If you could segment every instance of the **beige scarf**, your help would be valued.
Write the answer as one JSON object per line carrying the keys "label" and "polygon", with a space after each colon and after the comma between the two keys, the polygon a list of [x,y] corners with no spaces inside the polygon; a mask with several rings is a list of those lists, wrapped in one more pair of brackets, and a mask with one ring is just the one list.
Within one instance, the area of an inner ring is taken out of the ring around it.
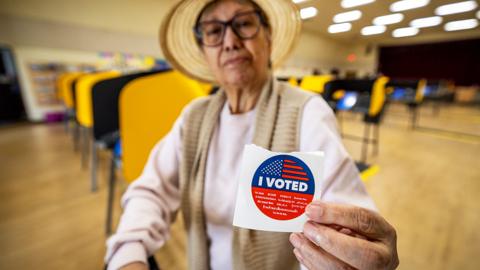
{"label": "beige scarf", "polygon": [[[221,90],[213,96],[195,101],[186,115],[182,133],[182,161],[180,173],[180,187],[182,194],[182,202],[181,209],[184,215],[185,225],[188,235],[188,245],[189,269],[206,270],[210,268],[209,257],[209,242],[206,231],[205,217],[203,212],[205,171],[209,145],[212,136],[219,119],[221,110],[226,100],[225,92]],[[274,81],[263,89],[258,101],[253,143],[257,145],[273,151],[284,152],[299,151],[299,132],[304,104],[312,95],[306,92],[293,88],[287,84]],[[237,270],[258,269],[272,270],[285,269],[299,269],[298,263],[293,253],[293,248],[288,240],[289,234],[251,230],[234,227],[233,248],[233,269]]]}

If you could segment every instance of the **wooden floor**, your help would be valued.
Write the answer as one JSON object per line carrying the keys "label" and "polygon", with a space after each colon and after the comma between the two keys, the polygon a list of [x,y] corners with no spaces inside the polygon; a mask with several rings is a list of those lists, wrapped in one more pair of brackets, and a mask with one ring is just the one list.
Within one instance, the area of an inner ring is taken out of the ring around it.
{"label": "wooden floor", "polygon": [[[400,269],[480,269],[480,229],[480,161],[480,137],[464,134],[438,131],[433,128],[480,135],[480,109],[469,107],[452,107],[442,108],[437,116],[429,107],[422,109],[419,123],[421,127],[429,127],[416,130],[409,129],[409,115],[404,106],[394,106],[389,109],[380,130],[380,151],[377,157],[369,156],[369,161],[378,165],[380,169],[378,173],[366,181],[367,187],[382,213],[397,229],[400,260]],[[104,226],[106,207],[107,152],[102,154],[102,166],[99,173],[100,184],[98,193],[90,193],[88,170],[82,170],[80,164],[80,154],[74,152],[70,135],[66,134],[62,125],[23,125],[0,127],[0,269],[101,269],[105,248]],[[164,269],[185,269],[185,238],[180,220],[172,229],[172,240],[155,255]],[[359,117],[345,113],[342,126],[344,133],[362,135],[363,126]],[[355,158],[360,158],[360,143],[345,140],[347,148]],[[117,189],[115,221],[120,213],[118,199],[126,186],[123,182]]]}

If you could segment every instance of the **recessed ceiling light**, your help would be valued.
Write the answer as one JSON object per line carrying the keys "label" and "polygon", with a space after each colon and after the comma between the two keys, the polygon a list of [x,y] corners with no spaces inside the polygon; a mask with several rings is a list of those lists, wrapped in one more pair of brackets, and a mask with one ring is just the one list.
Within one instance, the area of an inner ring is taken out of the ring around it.
{"label": "recessed ceiling light", "polygon": [[391,4],[390,7],[390,11],[393,12],[397,12],[423,7],[429,4],[430,0],[401,0],[403,1],[398,1]]}
{"label": "recessed ceiling light", "polygon": [[373,24],[376,25],[388,25],[398,23],[402,21],[404,17],[404,15],[400,13],[397,13],[393,14],[376,17],[373,21]]}
{"label": "recessed ceiling light", "polygon": [[309,0],[293,0],[293,2],[297,4],[300,3],[308,1]]}
{"label": "recessed ceiling light", "polygon": [[361,34],[365,36],[372,35],[380,34],[385,32],[386,30],[386,26],[382,25],[375,25],[371,26],[367,26],[363,28],[362,27]]}
{"label": "recessed ceiling light", "polygon": [[465,1],[461,2],[443,5],[435,9],[435,14],[441,16],[453,14],[466,12],[471,11],[477,8],[478,4],[474,1]]}
{"label": "recessed ceiling light", "polygon": [[331,33],[337,33],[350,31],[352,26],[350,23],[342,23],[338,24],[334,24],[329,26],[328,28],[328,32]]}
{"label": "recessed ceiling light", "polygon": [[444,27],[445,31],[454,31],[470,29],[474,28],[478,26],[478,21],[475,19],[465,19],[467,20],[462,20],[454,21],[446,23]]}
{"label": "recessed ceiling light", "polygon": [[442,17],[438,16],[431,16],[433,17],[428,17],[416,19],[411,21],[410,24],[411,27],[420,28],[437,26],[437,25],[441,24],[442,20],[443,20]]}
{"label": "recessed ceiling light", "polygon": [[302,8],[300,11],[300,15],[302,19],[306,19],[314,17],[317,15],[318,11],[315,7],[309,7],[305,8]]}
{"label": "recessed ceiling light", "polygon": [[480,9],[478,12],[477,10],[476,16],[479,20],[480,18]]}
{"label": "recessed ceiling light", "polygon": [[362,12],[358,10],[352,10],[354,11],[350,11],[342,13],[336,14],[333,19],[334,22],[336,23],[340,23],[354,21],[360,19],[362,15]]}
{"label": "recessed ceiling light", "polygon": [[344,8],[349,8],[364,5],[369,4],[375,2],[375,0],[342,0],[341,5]]}
{"label": "recessed ceiling light", "polygon": [[392,35],[397,38],[402,37],[414,36],[414,35],[418,34],[419,30],[416,28],[411,27],[408,27],[404,28],[399,28],[393,31]]}

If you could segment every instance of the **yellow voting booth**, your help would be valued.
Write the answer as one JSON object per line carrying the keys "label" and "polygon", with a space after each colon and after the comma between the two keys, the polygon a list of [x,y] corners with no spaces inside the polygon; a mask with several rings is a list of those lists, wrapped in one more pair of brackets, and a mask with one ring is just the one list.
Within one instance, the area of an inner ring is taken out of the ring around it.
{"label": "yellow voting booth", "polygon": [[58,89],[57,95],[60,97],[67,109],[73,109],[74,105],[73,94],[71,86],[74,80],[78,79],[83,73],[79,72],[73,72],[69,73],[66,73],[62,74],[58,80],[58,81],[57,85]]}
{"label": "yellow voting booth", "polygon": [[[122,148],[121,161],[124,178],[127,182],[132,182],[140,175],[147,160],[150,152],[156,143],[169,132],[184,107],[193,99],[208,95],[198,82],[190,79],[176,71],[169,71],[139,78],[129,83],[122,89],[119,102],[119,113],[120,135]],[[112,159],[109,184],[109,188],[106,229],[108,235],[111,231],[113,198],[114,194],[116,160]]]}
{"label": "yellow voting booth", "polygon": [[319,94],[321,94],[324,92],[325,84],[332,80],[334,76],[328,75],[311,75],[303,77],[303,78],[299,86],[303,89],[309,91]]}
{"label": "yellow voting booth", "polygon": [[105,71],[107,72],[102,72],[85,75],[80,78],[77,83],[76,90],[76,101],[77,113],[76,115],[78,123],[82,126],[87,128],[91,128],[93,126],[92,91],[93,86],[100,81],[120,76],[121,73],[118,71]]}
{"label": "yellow voting booth", "polygon": [[298,85],[298,83],[297,78],[293,77],[291,77],[288,79],[288,83],[293,86],[297,87]]}
{"label": "yellow voting booth", "polygon": [[[81,136],[82,140],[82,167],[86,167],[88,154],[89,142],[91,142],[92,137],[93,117],[92,92],[93,86],[100,81],[120,76],[122,74],[118,71],[107,71],[103,72],[100,72],[89,74],[82,76],[78,79],[75,91],[76,95],[76,117],[77,121],[80,126],[83,136]],[[96,167],[93,163],[97,162],[96,157],[92,156],[97,154],[92,148],[92,155],[91,160],[92,166],[90,167],[91,173],[91,190],[95,192],[97,188],[96,173]],[[95,146],[92,142],[92,147],[96,147]]]}
{"label": "yellow voting booth", "polygon": [[211,94],[209,93],[212,91],[213,87],[213,85],[211,84],[198,81],[196,81],[196,82],[205,95]]}
{"label": "yellow voting booth", "polygon": [[205,92],[198,83],[175,71],[171,71],[141,78],[133,81],[124,87],[120,96],[119,106],[120,126],[120,133],[122,144],[122,163],[125,180],[131,182],[139,176],[142,170],[150,152],[153,147],[162,137],[166,135],[181,112],[185,105],[195,98],[202,96],[206,96]]}
{"label": "yellow voting booth", "polygon": [[58,77],[57,84],[57,95],[62,101],[65,107],[65,114],[64,119],[65,131],[69,133],[71,123],[73,122],[72,138],[75,152],[78,148],[78,143],[77,145],[79,135],[78,126],[74,120],[76,115],[75,108],[73,88],[73,83],[79,78],[85,74],[81,72],[67,72]]}
{"label": "yellow voting booth", "polygon": [[380,76],[375,82],[373,86],[372,92],[371,101],[368,112],[369,116],[374,117],[380,113],[384,106],[386,99],[386,86],[389,81],[389,78],[385,76]]}

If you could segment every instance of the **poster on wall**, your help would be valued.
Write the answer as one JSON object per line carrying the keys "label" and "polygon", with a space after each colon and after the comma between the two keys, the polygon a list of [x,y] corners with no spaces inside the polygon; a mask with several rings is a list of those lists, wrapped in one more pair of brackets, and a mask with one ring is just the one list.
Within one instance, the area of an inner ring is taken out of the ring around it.
{"label": "poster on wall", "polygon": [[41,107],[50,107],[60,105],[62,104],[56,93],[56,84],[58,76],[67,71],[94,71],[96,66],[88,64],[71,64],[56,62],[49,62],[35,61],[28,64],[29,79],[33,92],[36,104]]}

